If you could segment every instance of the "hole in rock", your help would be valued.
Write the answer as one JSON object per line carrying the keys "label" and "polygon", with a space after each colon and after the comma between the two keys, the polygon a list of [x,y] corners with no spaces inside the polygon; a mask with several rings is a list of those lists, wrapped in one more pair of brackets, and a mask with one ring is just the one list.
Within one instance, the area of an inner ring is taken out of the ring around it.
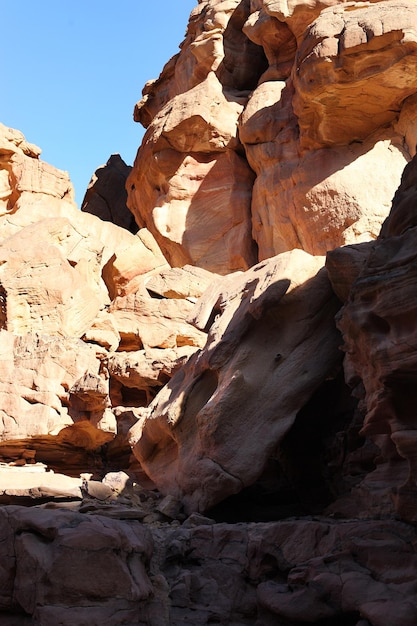
{"label": "hole in rock", "polygon": [[417,402],[417,372],[398,371],[391,374],[385,383],[390,395],[396,418],[396,422],[401,424],[404,429],[409,428],[415,431],[415,414]]}
{"label": "hole in rock", "polygon": [[134,388],[130,388],[122,386],[121,390],[122,398],[122,405],[126,407],[130,406],[135,407],[146,406],[148,403],[147,393],[143,390]]}
{"label": "hole in rock", "polygon": [[224,49],[224,58],[217,71],[223,86],[227,89],[235,89],[239,91],[251,91],[255,89],[258,83],[260,77],[268,67],[268,62],[266,56],[262,47],[252,42],[242,31],[243,26],[249,16],[250,10],[248,3],[244,0],[235,8],[226,28],[223,37]]}
{"label": "hole in rock", "polygon": [[206,370],[198,379],[194,385],[188,396],[184,410],[184,417],[195,418],[199,412],[207,403],[216,390],[218,385],[218,373],[214,370]]}
{"label": "hole in rock", "polygon": [[149,289],[147,289],[147,291],[150,297],[154,299],[166,299],[162,295],[156,292]]}
{"label": "hole in rock", "polygon": [[366,327],[370,329],[370,330],[379,334],[388,334],[390,331],[390,325],[388,321],[373,313],[370,313],[367,320]]}
{"label": "hole in rock", "polygon": [[274,521],[292,516],[321,514],[327,507],[374,468],[374,448],[367,454],[357,454],[364,446],[366,440],[358,435],[363,420],[356,408],[356,401],[352,397],[341,372],[334,380],[326,381],[314,394],[298,414],[294,424],[278,447],[274,456],[268,459],[263,470],[255,483],[223,501],[208,511],[207,515],[219,522],[235,523],[240,522]]}

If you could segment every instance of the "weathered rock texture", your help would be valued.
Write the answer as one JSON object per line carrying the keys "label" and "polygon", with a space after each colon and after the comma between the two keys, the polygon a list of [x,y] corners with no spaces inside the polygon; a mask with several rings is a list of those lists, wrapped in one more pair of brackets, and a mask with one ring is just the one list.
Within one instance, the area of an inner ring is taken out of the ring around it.
{"label": "weathered rock texture", "polygon": [[[380,449],[379,472],[389,474],[394,480],[394,499],[397,510],[403,518],[417,521],[415,502],[417,489],[415,401],[416,357],[416,343],[414,329],[417,302],[416,295],[416,235],[417,162],[415,156],[405,169],[401,184],[395,196],[391,213],[384,224],[381,235],[373,245],[367,247],[365,261],[354,276],[338,324],[344,335],[345,365],[346,377],[363,401],[365,416],[362,433],[375,440]],[[358,250],[336,250],[330,254],[330,276],[336,275],[340,263],[351,264]]]}
{"label": "weathered rock texture", "polygon": [[119,154],[114,154],[108,159],[107,163],[96,170],[92,177],[81,205],[81,210],[90,213],[99,217],[103,220],[111,222],[121,227],[125,228],[134,234],[137,232],[138,228],[133,216],[126,205],[127,199],[126,180],[132,168],[125,163]]}
{"label": "weathered rock texture", "polygon": [[[415,535],[417,485],[415,293],[417,160],[408,164],[386,220],[404,166],[416,152],[417,82],[417,10],[413,0],[356,3],[333,0],[201,0],[192,13],[184,43],[157,80],[147,83],[134,117],[148,129],[132,170],[114,156],[96,175],[81,212],[76,209],[68,175],[39,160],[40,151],[17,132],[0,126],[0,472],[55,470],[20,489],[0,483],[0,502],[34,507],[0,507],[0,622],[15,624],[231,625],[416,626]],[[126,212],[125,193],[139,232]]]}
{"label": "weathered rock texture", "polygon": [[160,393],[131,432],[134,453],[148,473],[160,488],[183,500],[187,509],[204,511],[229,495],[251,484],[260,476],[268,459],[293,424],[298,412],[323,381],[335,374],[340,360],[338,349],[340,339],[333,322],[338,305],[322,267],[322,259],[296,250],[257,265],[239,276],[232,275],[219,280],[200,300],[198,315],[194,323],[204,329],[216,317],[209,331],[206,347],[188,361]]}
{"label": "weathered rock texture", "polygon": [[192,620],[193,625],[219,624],[272,626],[278,623],[289,624],[319,623],[385,626],[391,624],[414,626],[417,616],[416,590],[414,573],[416,565],[416,529],[394,521],[354,522],[338,523],[326,520],[302,520],[277,523],[240,525],[212,524],[192,518],[181,528],[151,528],[138,522],[114,520],[96,515],[83,515],[64,511],[32,510],[14,506],[0,509],[1,541],[1,586],[0,607],[16,625],[35,624],[49,625],[98,624],[153,626],[179,626]]}
{"label": "weathered rock texture", "polygon": [[128,182],[128,203],[139,225],[149,227],[172,265],[191,263],[224,274],[297,247],[319,255],[334,247],[376,237],[387,214],[404,165],[414,150],[413,121],[415,85],[414,77],[417,60],[416,9],[412,1],[393,0],[373,3],[315,2],[226,1],[205,0],[194,9],[181,52],[166,65],[158,80],[148,83],[135,110],[135,118],[148,129]]}
{"label": "weathered rock texture", "polygon": [[72,199],[72,188],[67,175],[39,160],[40,150],[28,144],[20,133],[1,126],[1,169],[4,185],[4,209],[0,218],[0,399],[0,440],[5,440],[55,434],[72,424],[86,421],[115,435],[118,421],[111,409],[117,405],[146,405],[179,364],[205,342],[205,333],[188,324],[187,317],[212,276],[203,270],[188,268],[176,270],[175,276],[170,277],[168,265],[152,235],[144,228],[134,235],[111,223],[77,210]]}

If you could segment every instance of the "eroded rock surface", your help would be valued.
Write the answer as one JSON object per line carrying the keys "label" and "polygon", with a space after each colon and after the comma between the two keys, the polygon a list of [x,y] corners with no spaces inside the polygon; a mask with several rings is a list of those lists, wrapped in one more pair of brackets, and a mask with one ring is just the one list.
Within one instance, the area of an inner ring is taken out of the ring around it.
{"label": "eroded rock surface", "polygon": [[[413,326],[417,303],[415,286],[416,244],[415,210],[417,162],[415,156],[405,169],[401,184],[395,196],[391,213],[384,224],[381,235],[375,243],[366,248],[366,257],[353,281],[338,323],[344,337],[345,363],[346,377],[362,399],[365,416],[362,431],[367,436],[375,440],[380,449],[380,470],[391,475],[394,500],[398,511],[403,518],[415,521],[414,501],[416,490],[415,442],[416,438],[414,410],[416,357],[416,344]],[[356,254],[355,250],[341,250],[330,253],[330,276],[335,276],[337,281],[338,268],[342,264],[347,265]]]}
{"label": "eroded rock surface", "polygon": [[291,624],[320,623],[325,619],[329,623],[382,626],[388,623],[413,626],[417,617],[414,571],[416,566],[415,528],[393,521],[343,522],[324,520],[293,520],[279,523],[239,525],[209,524],[207,519],[191,516],[181,528],[165,525],[158,528],[146,526],[137,521],[115,520],[98,515],[84,515],[72,512],[29,509],[14,506],[0,508],[2,569],[0,606],[5,618],[16,624],[97,624],[102,623],[156,626],[174,626],[186,623],[192,614],[192,624],[203,626],[210,623],[272,626],[277,620]]}
{"label": "eroded rock surface", "polygon": [[57,489],[45,479],[22,490],[1,486],[1,502],[30,504],[31,508],[1,507],[0,621],[19,625],[136,624],[150,625],[217,624],[243,625],[414,626],[417,620],[415,569],[416,522],[415,333],[416,164],[407,166],[390,215],[381,229],[405,165],[416,151],[416,9],[413,0],[356,3],[322,0],[201,0],[191,14],[185,42],[157,80],[147,83],[134,117],[148,129],[127,182],[128,204],[140,229],[135,235],[111,223],[132,224],[124,205],[126,167],[112,158],[88,192],[85,208],[101,215],[104,201],[109,222],[75,208],[69,176],[40,161],[40,151],[15,130],[0,128],[0,471],[13,472],[41,464],[74,477]]}
{"label": "eroded rock surface", "polygon": [[[205,342],[206,334],[190,325],[187,320],[197,298],[215,276],[198,269],[180,269],[170,278],[170,267],[150,232],[143,228],[135,235],[107,221],[76,209],[68,176],[39,160],[40,150],[28,143],[20,133],[1,126],[1,164],[5,186],[4,211],[0,219],[0,366],[1,372],[0,441],[14,440],[14,445],[28,437],[56,436],[62,428],[85,422],[115,436],[119,429],[113,409],[118,405],[144,407],[167,381],[177,367]],[[125,456],[126,439],[119,452]]]}
{"label": "eroded rock surface", "polygon": [[204,511],[229,495],[252,483],[261,473],[268,458],[291,427],[298,412],[324,380],[335,373],[340,362],[338,347],[340,339],[332,320],[339,306],[322,268],[323,259],[295,250],[259,264],[247,272],[219,279],[200,300],[196,325],[201,328],[210,327],[206,346],[183,366],[144,413],[144,417],[130,431],[135,455],[159,488],[184,500],[189,511],[196,510]]}
{"label": "eroded rock surface", "polygon": [[138,228],[133,216],[126,205],[127,199],[126,180],[132,168],[123,161],[119,154],[114,154],[108,159],[107,163],[96,170],[92,177],[81,205],[81,210],[90,213],[99,217],[103,220],[111,222],[121,227],[125,228],[134,234],[137,232]]}
{"label": "eroded rock surface", "polygon": [[[250,2],[205,0],[194,9],[180,53],[167,64],[158,79],[147,84],[134,116],[148,129],[128,182],[128,204],[140,226],[149,227],[172,265],[191,263],[224,274],[297,247],[319,255],[335,247],[375,238],[388,212],[403,169],[415,149],[413,127],[415,100],[414,72],[417,61],[414,2],[404,0],[355,4],[335,1],[278,3],[265,0]],[[369,179],[374,183],[370,194]]]}

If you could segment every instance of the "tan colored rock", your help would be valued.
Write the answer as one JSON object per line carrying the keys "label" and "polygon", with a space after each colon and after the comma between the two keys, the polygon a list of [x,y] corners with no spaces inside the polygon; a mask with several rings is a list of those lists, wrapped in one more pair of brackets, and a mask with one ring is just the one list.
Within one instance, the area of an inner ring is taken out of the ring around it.
{"label": "tan colored rock", "polygon": [[306,28],[317,18],[323,9],[340,4],[345,4],[347,0],[254,0],[255,6],[259,5],[266,14],[277,19],[278,21],[287,23],[294,35],[299,42],[304,36]]}
{"label": "tan colored rock", "polygon": [[[298,150],[296,123],[292,113],[292,83],[276,81],[262,83],[253,94],[242,116],[240,137],[245,145],[250,164],[257,174],[253,189],[252,206],[253,235],[258,245],[260,258],[268,258],[275,253],[298,247],[312,254],[322,254],[335,247],[376,238],[389,209],[408,155],[402,147],[402,137],[392,131],[381,131],[364,142],[344,146],[308,151],[300,158]],[[370,187],[369,180],[379,181]],[[381,164],[376,171],[376,163]]]}
{"label": "tan colored rock", "polygon": [[[296,53],[297,43],[294,35],[284,20],[278,19],[269,12],[268,12],[261,0],[257,3],[253,2],[253,5],[259,4],[259,9],[251,13],[242,30],[249,39],[263,48],[268,61],[268,67],[264,74],[260,77],[261,82],[273,80],[285,80],[290,75]],[[307,18],[311,20],[311,12]]]}
{"label": "tan colored rock", "polygon": [[152,297],[143,284],[138,292],[122,297],[117,297],[112,303],[109,310],[112,314],[117,329],[121,337],[120,350],[137,350],[143,348],[174,348],[184,346],[191,346],[202,347],[206,339],[206,335],[192,327],[186,320],[193,310],[194,304],[186,299],[172,298],[158,298]]}
{"label": "tan colored rock", "polygon": [[97,344],[110,351],[114,351],[117,350],[120,342],[120,335],[117,329],[112,315],[106,310],[104,310],[99,312],[92,324],[82,337],[84,341],[91,343]]}
{"label": "tan colored rock", "polygon": [[42,151],[36,146],[27,142],[22,133],[0,124],[0,217],[9,214],[13,213],[23,205],[32,206],[34,213],[41,202],[50,214],[61,207],[63,211],[67,209],[75,209],[74,192],[68,174],[40,160],[39,156]]}
{"label": "tan colored rock", "polygon": [[372,4],[356,4],[354,10],[344,4],[324,10],[309,28],[297,52],[297,68],[293,75],[295,88],[294,109],[299,121],[302,148],[314,148],[363,140],[376,130],[394,121],[403,101],[415,92],[414,77],[417,65],[417,35],[415,31],[417,8],[414,3],[406,0],[389,0]]}
{"label": "tan colored rock", "polygon": [[[294,204],[293,222],[298,233],[302,248],[312,253],[323,253],[339,245],[349,245],[358,242],[371,240],[377,237],[382,223],[389,212],[392,199],[408,157],[403,148],[401,139],[397,134],[382,131],[360,144],[353,144],[342,148],[326,149],[309,152],[300,162],[293,178],[294,186],[291,196]],[[377,175],[375,171],[375,163],[379,163]],[[320,171],[318,177],[313,174]]]}
{"label": "tan colored rock", "polygon": [[[180,54],[167,65],[158,81],[147,86],[143,101],[136,106],[135,119],[143,122],[148,129],[140,152],[128,181],[128,205],[139,225],[144,225],[152,232],[171,265],[180,266],[189,263],[221,274],[247,268],[256,261],[255,251],[251,237],[250,202],[253,175],[245,160],[240,157],[241,149],[237,134],[237,121],[247,98],[247,81],[254,87],[257,80],[258,67],[265,67],[262,49],[248,40],[241,30],[249,14],[248,8],[235,0],[221,3],[209,2],[192,13],[188,34]],[[226,29],[231,38],[223,38]]]}
{"label": "tan colored rock", "polygon": [[[52,500],[56,498],[61,500],[65,498],[73,500],[82,500],[81,489],[82,482],[80,478],[76,478],[46,470],[45,466],[41,462],[22,466],[4,465],[0,465],[0,501],[5,502],[9,501],[19,504],[19,499],[28,498],[34,500],[48,497]],[[0,443],[0,454],[2,452]]]}
{"label": "tan colored rock", "polygon": [[[110,393],[113,406],[128,405],[130,396],[136,405],[147,406],[157,393],[168,381],[172,376],[196,351],[198,347],[185,345],[174,348],[147,348],[143,350],[110,354],[106,360],[106,364],[112,383]],[[141,403],[138,391],[145,392],[141,395],[143,399]]]}
{"label": "tan colored rock", "polygon": [[[413,151],[414,80],[416,57],[414,37],[415,6],[410,0],[394,0],[356,4],[329,0],[315,2],[260,0],[244,3],[206,1],[194,9],[180,53],[168,63],[158,80],[146,87],[144,100],[136,106],[136,118],[149,127],[129,180],[129,205],[139,223],[150,229],[172,265],[181,266],[188,262],[221,274],[244,269],[255,262],[253,242],[258,246],[258,261],[297,247],[319,256],[332,248],[376,238],[388,211],[403,168]],[[242,203],[237,215],[235,195],[217,191],[214,203],[211,198],[221,169],[222,179],[236,182]],[[219,156],[226,146],[240,156],[229,168]],[[248,163],[257,176],[253,184],[241,162],[242,152],[237,140],[243,143]],[[251,194],[251,235],[244,215],[250,215],[244,207]],[[238,136],[233,129],[239,107],[241,111]],[[214,240],[212,231],[208,223],[218,225],[219,239]],[[227,250],[221,249],[220,241],[227,241]],[[211,154],[203,164],[201,154]]]}
{"label": "tan colored rock", "polygon": [[0,248],[1,327],[17,334],[23,334],[31,332],[73,337],[81,337],[89,327],[108,297],[100,278],[100,264],[103,248],[100,241],[82,236],[66,218],[51,218],[31,225],[4,241]]}
{"label": "tan colored rock", "polygon": [[[100,363],[97,359],[94,348],[77,339],[65,337],[49,337],[45,335],[28,334],[19,337],[2,329],[0,333],[1,340],[0,377],[0,406],[1,424],[0,439],[5,440],[57,432],[77,419],[91,417],[91,411],[95,411],[100,407],[74,406],[86,392],[81,383],[91,376],[95,380],[102,379],[100,375]],[[102,394],[101,407],[107,404]]]}
{"label": "tan colored rock", "polygon": [[174,150],[180,153],[189,152],[200,152],[205,153],[224,152],[226,148],[236,149],[238,143],[236,134],[238,117],[242,110],[242,103],[237,99],[232,99],[224,94],[221,84],[214,73],[209,73],[205,80],[186,92],[173,98],[168,107],[162,110],[152,122],[155,128],[154,132],[158,133],[158,139],[162,144],[163,140]]}
{"label": "tan colored rock", "polygon": [[154,236],[170,264],[176,266],[191,264],[222,274],[240,269],[246,269],[255,259],[250,230],[250,197],[254,175],[243,158],[231,150],[213,154],[201,153],[183,154],[168,148],[153,150],[149,143],[144,149],[144,160],[139,162],[128,179],[129,190],[129,206],[140,224],[145,224]]}
{"label": "tan colored rock", "polygon": [[[158,79],[149,81],[144,87],[142,100],[135,105],[134,119],[148,128],[152,120],[171,99],[192,89],[206,80],[211,73],[215,74],[230,96],[246,97],[242,92],[255,87],[259,76],[267,66],[262,48],[252,42],[242,33],[242,29],[250,13],[249,3],[243,3],[238,0],[228,0],[219,2],[215,0],[205,0],[192,10],[185,38],[181,45],[181,52],[172,58],[165,66]],[[226,29],[228,36],[224,37]]]}
{"label": "tan colored rock", "polygon": [[172,268],[152,274],[146,280],[146,289],[151,292],[167,298],[182,298],[195,299],[200,297],[218,276],[201,268],[187,265],[181,268]]}
{"label": "tan colored rock", "polygon": [[144,228],[139,230],[135,239],[130,242],[130,245],[116,248],[114,253],[103,267],[102,276],[109,292],[110,298],[113,299],[117,296],[123,296],[128,294],[134,292],[143,281],[143,275],[154,270],[160,270],[169,266],[153,236]]}
{"label": "tan colored rock", "polygon": [[[58,248],[71,265],[81,272],[93,291],[100,284],[100,290],[106,295],[107,289],[101,278],[101,270],[108,263],[106,277],[109,289],[114,292],[117,288],[113,283],[119,281],[126,283],[132,278],[132,265],[136,261],[137,275],[166,263],[150,233],[143,230],[135,236],[125,230],[87,213],[78,211],[73,198],[73,191],[67,174],[56,169],[38,159],[39,149],[26,142],[22,134],[0,125],[0,186],[6,209],[0,213],[0,234],[3,242],[24,229],[45,220],[41,226],[35,226],[19,237],[26,237],[27,245],[32,238],[31,247],[35,246],[36,241],[44,238]],[[115,259],[122,259],[123,268],[115,266]],[[129,277],[121,278],[123,271],[129,273]],[[128,268],[128,256],[132,259]]]}
{"label": "tan colored rock", "polygon": [[296,250],[258,265],[248,272],[219,280],[217,295],[214,285],[207,293],[209,304],[201,307],[200,327],[206,326],[210,308],[216,319],[210,329],[206,347],[187,362],[144,412],[142,419],[130,430],[134,454],[161,491],[182,500],[188,512],[195,510],[204,511],[231,494],[254,482],[261,472],[271,451],[275,449],[295,420],[296,414],[323,380],[332,374],[339,362],[338,346],[340,341],[332,320],[338,306],[331,291],[325,272],[321,271],[323,259],[312,257],[301,251]]}

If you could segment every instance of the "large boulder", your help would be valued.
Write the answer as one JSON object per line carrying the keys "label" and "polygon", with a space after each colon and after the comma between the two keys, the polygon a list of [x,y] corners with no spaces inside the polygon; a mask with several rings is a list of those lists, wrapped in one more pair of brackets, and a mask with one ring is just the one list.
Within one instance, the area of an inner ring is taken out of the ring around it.
{"label": "large boulder", "polygon": [[352,5],[336,0],[278,2],[269,0],[250,2],[204,0],[192,12],[186,36],[179,53],[165,67],[158,79],[145,85],[142,100],[135,106],[135,119],[148,128],[128,181],[128,204],[139,225],[150,229],[172,265],[191,263],[222,274],[247,268],[253,263],[297,247],[317,256],[339,246],[376,238],[389,209],[403,169],[415,149],[414,125],[416,105],[414,75],[417,56],[414,31],[415,9],[412,0],[393,0]]}
{"label": "large boulder", "polygon": [[328,378],[336,374],[341,358],[338,348],[340,341],[333,319],[339,305],[330,287],[321,257],[314,257],[298,250],[267,260],[244,273],[221,278],[208,289],[200,301],[194,323],[201,328],[209,328],[207,343],[203,349],[190,359],[161,391],[131,430],[131,440],[134,453],[148,474],[161,490],[183,500],[188,511],[196,510],[203,511],[255,481],[261,474],[267,461],[292,426],[298,413],[316,389]]}
{"label": "large boulder", "polygon": [[135,118],[148,128],[128,182],[128,205],[140,226],[146,226],[154,235],[171,265],[193,264],[221,274],[246,269],[256,261],[256,250],[252,239],[250,210],[253,173],[244,157],[238,136],[238,119],[247,100],[247,89],[256,86],[258,74],[267,67],[262,48],[248,39],[242,32],[243,25],[249,14],[249,4],[231,0],[227,2],[205,2],[192,12],[188,32],[180,54],[167,64],[158,80],[147,85],[140,103],[135,107]]}

